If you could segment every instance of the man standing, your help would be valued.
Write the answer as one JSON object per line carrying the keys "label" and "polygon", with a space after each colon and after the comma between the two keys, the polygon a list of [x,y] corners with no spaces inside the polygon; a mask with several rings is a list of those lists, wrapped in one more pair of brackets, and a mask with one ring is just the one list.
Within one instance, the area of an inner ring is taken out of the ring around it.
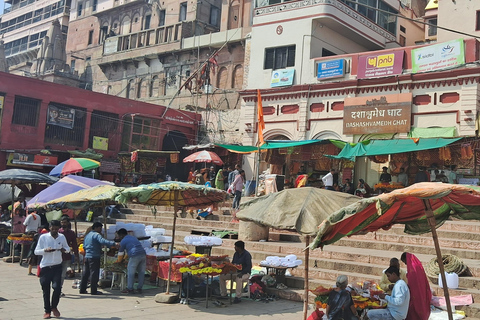
{"label": "man standing", "polygon": [[80,287],[80,294],[86,294],[87,282],[90,277],[91,289],[91,295],[102,295],[104,292],[97,291],[98,285],[100,266],[100,260],[102,252],[102,245],[110,247],[115,245],[114,241],[104,239],[100,233],[102,229],[102,225],[99,221],[92,224],[92,230],[85,236],[84,241],[85,259],[82,277]]}
{"label": "man standing", "polygon": [[229,186],[234,182],[236,177],[239,173],[241,168],[240,167],[237,163],[235,166],[235,170],[231,171],[228,176],[228,184]]}
{"label": "man standing", "polygon": [[[69,247],[65,238],[64,235],[58,233],[60,226],[60,222],[57,220],[52,220],[50,224],[50,232],[40,236],[35,251],[35,255],[41,255],[42,257],[40,264],[41,269],[40,274],[40,283],[42,287],[45,313],[43,317],[45,319],[50,319],[52,312],[55,317],[60,317],[60,313],[57,308],[60,299],[61,291],[62,254],[69,252]],[[51,300],[50,299],[50,285],[53,289],[53,292]]]}
{"label": "man standing", "polygon": [[454,165],[452,165],[451,168],[451,170],[448,176],[448,183],[453,184],[457,184],[458,182],[456,170],[456,166]]}
{"label": "man standing", "polygon": [[410,298],[410,294],[409,289],[405,281],[400,279],[400,273],[398,268],[391,266],[385,272],[388,280],[394,284],[391,295],[380,294],[379,297],[387,300],[388,304],[386,309],[370,309],[367,314],[369,320],[403,320],[406,318],[408,310]]}
{"label": "man standing", "polygon": [[25,232],[28,233],[37,233],[41,225],[41,221],[40,216],[36,213],[36,209],[32,208],[28,209],[29,214],[30,213],[26,218],[23,224],[26,226]]}
{"label": "man standing", "polygon": [[216,176],[215,167],[213,166],[211,166],[208,173],[208,181],[210,181],[211,187],[214,188],[215,188],[215,182]]}
{"label": "man standing", "polygon": [[400,173],[399,173],[397,178],[397,182],[401,184],[405,187],[409,186],[408,185],[408,176],[405,172],[405,170],[404,168],[400,168]]}
{"label": "man standing", "polygon": [[[62,274],[61,283],[63,288],[64,281],[66,276],[67,269],[72,267],[72,253],[74,253],[78,258],[78,252],[77,237],[75,232],[71,228],[71,224],[68,217],[65,216],[61,221],[62,228],[58,231],[65,236],[67,243],[71,249],[72,252],[66,253],[62,253]],[[64,295],[62,292],[62,296]]]}
{"label": "man standing", "polygon": [[245,174],[244,170],[240,170],[238,175],[236,176],[234,181],[232,185],[233,185],[234,196],[233,205],[233,209],[239,209],[240,202],[242,195],[243,186],[245,182]]}
{"label": "man standing", "polygon": [[380,176],[379,182],[383,184],[389,184],[392,180],[391,176],[388,172],[388,167],[384,166],[382,169],[382,174]]}
{"label": "man standing", "polygon": [[[391,294],[392,290],[394,286],[394,283],[390,282],[386,274],[386,270],[384,270],[381,280],[379,286],[380,284],[381,289],[387,294]],[[400,275],[400,279],[405,280],[403,281],[407,282],[406,271],[402,269],[400,269],[400,264],[398,259],[393,257],[390,261],[390,266],[396,267],[399,271]]]}
{"label": "man standing", "polygon": [[334,177],[335,169],[331,169],[329,173],[322,177],[322,180],[326,190],[329,190],[334,191],[333,184],[334,186]]}
{"label": "man standing", "polygon": [[[251,255],[245,248],[245,243],[242,241],[237,241],[234,245],[235,253],[232,260],[232,263],[242,265],[242,270],[239,271],[234,281],[236,282],[236,295],[233,303],[240,303],[241,301],[240,297],[242,292],[243,286],[243,282],[248,281],[250,276],[252,265],[252,259]],[[230,275],[224,274],[220,274],[220,292],[222,297],[225,297],[227,294],[226,281],[230,279]]]}
{"label": "man standing", "polygon": [[135,277],[135,273],[138,272],[138,280],[137,293],[142,293],[142,288],[144,283],[144,279],[146,268],[146,252],[137,238],[131,235],[128,235],[127,230],[122,228],[117,231],[117,234],[120,240],[120,246],[118,254],[118,258],[117,263],[120,263],[123,259],[126,250],[128,256],[127,277],[127,288],[121,292],[130,294],[134,293],[134,289],[133,289]]}

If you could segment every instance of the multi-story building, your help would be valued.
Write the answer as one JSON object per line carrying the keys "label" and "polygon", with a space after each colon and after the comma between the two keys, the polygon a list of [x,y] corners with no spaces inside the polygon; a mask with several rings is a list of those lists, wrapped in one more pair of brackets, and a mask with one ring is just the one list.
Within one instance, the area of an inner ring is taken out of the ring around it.
{"label": "multi-story building", "polygon": [[[257,141],[257,89],[261,91],[265,124],[264,139],[298,140],[311,139],[333,139],[356,142],[372,139],[387,139],[406,138],[415,129],[438,127],[450,128],[454,135],[465,136],[475,136],[475,119],[478,108],[478,82],[473,74],[478,73],[475,63],[478,59],[477,43],[473,40],[463,40],[463,35],[456,35],[456,40],[451,40],[450,33],[445,37],[438,28],[437,42],[446,41],[444,45],[423,48],[413,46],[416,41],[425,41],[425,32],[422,25],[408,19],[402,19],[397,15],[409,17],[431,17],[429,10],[415,12],[397,1],[372,1],[372,11],[364,7],[365,1],[318,0],[314,1],[289,1],[255,9],[251,38],[247,45],[250,49],[249,55],[263,58],[250,60],[247,89],[241,93],[245,103],[242,109],[244,145],[255,145]],[[364,127],[348,127],[352,105],[363,106],[365,111],[378,105],[394,107],[395,103],[410,105],[409,110],[405,111],[402,128],[388,126],[378,130],[363,120]],[[356,170],[360,177],[378,179],[378,164],[373,164],[368,161]],[[421,53],[432,57],[430,68],[415,59]],[[449,49],[452,63],[443,64],[438,53]],[[471,17],[470,29],[461,31],[475,33],[475,9],[470,5]],[[245,169],[250,170],[253,177],[254,156],[249,156]],[[442,25],[441,4],[438,10],[438,25],[448,27],[448,23]],[[454,4],[448,3],[446,12],[459,10]]]}
{"label": "multi-story building", "polygon": [[30,74],[32,62],[36,59],[43,40],[54,22],[58,27],[60,37],[55,39],[50,39],[50,43],[61,42],[65,43],[68,26],[71,0],[47,0],[43,1],[25,0],[6,0],[4,12],[1,18],[0,31],[0,37],[3,37],[5,54],[10,73],[20,74],[21,75]]}
{"label": "multi-story building", "polygon": [[[167,1],[77,0],[72,2],[72,6],[67,44],[67,61],[71,67],[89,81],[94,91],[167,106],[173,108],[202,112],[204,121],[203,134],[209,140],[238,142],[240,100],[237,91],[242,89],[244,81],[244,62],[245,40],[251,27],[251,1],[239,1],[223,2],[218,0],[206,1]],[[206,141],[200,137],[199,142]]]}

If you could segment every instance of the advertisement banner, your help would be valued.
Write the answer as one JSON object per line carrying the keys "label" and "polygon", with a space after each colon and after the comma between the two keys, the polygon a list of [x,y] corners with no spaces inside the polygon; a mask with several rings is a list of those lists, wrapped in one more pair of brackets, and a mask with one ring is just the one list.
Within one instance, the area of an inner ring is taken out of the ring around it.
{"label": "advertisement banner", "polygon": [[49,105],[48,108],[47,120],[47,124],[54,125],[70,129],[73,129],[74,125],[75,113],[75,109],[70,108],[61,106],[63,107],[53,105]]}
{"label": "advertisement banner", "polygon": [[317,72],[317,79],[320,80],[339,77],[343,77],[345,72],[345,60],[343,59],[337,59],[335,60],[327,61],[318,63]]}
{"label": "advertisement banner", "polygon": [[93,145],[93,149],[102,150],[108,150],[108,145],[109,139],[104,137],[93,136],[93,140],[92,145]]}
{"label": "advertisement banner", "polygon": [[56,156],[34,155],[34,163],[36,164],[40,164],[46,166],[54,166],[58,164],[58,157]]}
{"label": "advertisement banner", "polygon": [[271,87],[274,87],[289,86],[293,84],[293,81],[295,69],[281,69],[277,70],[274,70],[272,73],[271,83]]}
{"label": "advertisement banner", "polygon": [[400,51],[396,51],[379,54],[372,54],[359,56],[357,74],[357,79],[369,78],[382,77],[394,75],[401,74],[403,70],[404,51],[402,50]]}
{"label": "advertisement banner", "polygon": [[465,63],[464,46],[463,39],[457,39],[451,41],[432,45],[412,50],[412,73],[425,72],[449,68],[464,64]]}
{"label": "advertisement banner", "polygon": [[412,93],[403,93],[401,94],[348,98],[344,99],[344,111],[343,134],[363,134],[386,133],[406,133],[410,131],[411,123]]}

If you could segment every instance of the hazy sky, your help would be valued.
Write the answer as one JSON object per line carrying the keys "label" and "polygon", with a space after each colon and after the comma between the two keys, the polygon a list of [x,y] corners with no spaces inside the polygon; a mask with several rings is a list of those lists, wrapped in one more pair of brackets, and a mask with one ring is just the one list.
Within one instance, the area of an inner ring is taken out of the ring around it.
{"label": "hazy sky", "polygon": [[0,15],[4,14],[3,13],[4,4],[4,0],[0,0]]}

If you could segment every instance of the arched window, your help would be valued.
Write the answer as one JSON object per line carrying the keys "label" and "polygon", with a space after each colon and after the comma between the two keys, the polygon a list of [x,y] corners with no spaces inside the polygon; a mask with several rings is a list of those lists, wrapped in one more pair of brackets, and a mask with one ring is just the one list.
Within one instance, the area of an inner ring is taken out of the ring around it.
{"label": "arched window", "polygon": [[138,99],[142,98],[142,85],[144,81],[141,79],[140,79],[137,85],[137,97]]}
{"label": "arched window", "polygon": [[158,76],[154,76],[151,81],[150,84],[149,93],[149,97],[158,97],[159,95],[159,88],[160,84]]}
{"label": "arched window", "polygon": [[123,35],[129,34],[131,29],[131,21],[129,16],[125,16],[122,21],[120,33]]}
{"label": "arched window", "polygon": [[131,26],[131,31],[132,33],[137,32],[142,30],[142,19],[139,13],[135,13],[132,19]]}
{"label": "arched window", "polygon": [[228,85],[228,71],[226,67],[221,67],[219,70],[217,77],[217,84],[216,86],[217,88],[226,89]]}
{"label": "arched window", "polygon": [[135,88],[134,81],[132,78],[130,81],[129,79],[126,89],[126,98],[131,98],[135,97]]}
{"label": "arched window", "polygon": [[241,89],[243,86],[243,66],[241,65],[236,65],[233,72],[232,87],[236,89]]}

